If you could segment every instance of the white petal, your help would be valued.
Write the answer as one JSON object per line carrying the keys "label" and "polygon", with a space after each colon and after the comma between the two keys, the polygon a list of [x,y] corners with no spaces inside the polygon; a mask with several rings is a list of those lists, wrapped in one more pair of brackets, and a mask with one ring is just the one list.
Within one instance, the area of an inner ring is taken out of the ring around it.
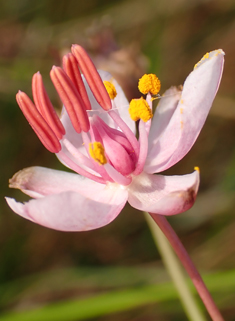
{"label": "white petal", "polygon": [[77,192],[83,195],[95,199],[97,193],[102,193],[106,189],[106,185],[98,183],[82,176],[77,174],[73,173],[40,167],[30,167],[22,170],[16,173],[10,180],[10,187],[17,188],[21,190],[26,194],[34,198],[42,197],[46,195],[53,194],[57,194],[62,192],[71,191]]}
{"label": "white petal", "polygon": [[199,183],[199,171],[195,171],[192,173],[187,175],[177,176],[172,176],[154,175],[143,173],[134,179],[129,188],[129,194],[128,201],[130,205],[142,211],[165,215],[173,215],[181,213],[189,209],[193,204],[197,194]]}
{"label": "white petal", "polygon": [[95,229],[107,225],[116,218],[126,203],[127,197],[127,191],[120,188],[107,188],[100,197],[100,201],[95,201],[89,198],[75,192],[65,192],[58,194],[49,195],[42,198],[31,200],[24,204],[17,202],[11,198],[6,198],[8,204],[14,212],[25,218],[43,226],[57,230],[64,231],[85,231]]}
{"label": "white petal", "polygon": [[[187,78],[184,84],[181,98],[176,109],[168,123],[163,119],[166,119],[159,114],[159,124],[162,118],[166,128],[160,131],[160,136],[157,128],[151,128],[152,131],[149,142],[149,152],[146,160],[145,171],[151,173],[163,171],[172,166],[185,156],[192,147],[200,132],[204,124],[219,86],[223,70],[224,54],[222,50],[217,50],[210,53],[209,57],[198,64],[194,70]],[[156,130],[156,137],[153,136]],[[171,111],[174,110],[170,107],[169,107]]]}

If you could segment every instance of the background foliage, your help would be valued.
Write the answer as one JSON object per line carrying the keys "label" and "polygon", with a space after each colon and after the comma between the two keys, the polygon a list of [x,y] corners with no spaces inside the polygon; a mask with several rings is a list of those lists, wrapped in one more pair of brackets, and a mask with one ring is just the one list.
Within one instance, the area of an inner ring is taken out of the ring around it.
{"label": "background foliage", "polygon": [[[26,198],[18,190],[8,190],[8,179],[17,171],[25,167],[36,165],[63,169],[62,165],[41,144],[23,116],[15,101],[15,94],[20,89],[31,95],[31,76],[40,69],[54,106],[59,110],[61,105],[49,79],[50,66],[60,64],[62,55],[68,51],[72,43],[80,43],[90,52],[98,68],[110,71],[123,87],[129,99],[139,96],[137,89],[138,78],[147,71],[157,74],[162,82],[162,94],[169,86],[182,84],[194,65],[207,51],[222,48],[226,54],[225,70],[219,92],[205,126],[195,146],[181,162],[169,170],[167,174],[183,174],[191,172],[196,165],[201,168],[201,181],[200,192],[195,206],[186,213],[170,219],[200,271],[206,275],[214,297],[227,320],[235,320],[234,302],[235,298],[235,246],[234,242],[235,224],[234,215],[235,197],[235,94],[234,90],[235,56],[235,2],[228,0],[144,0],[109,1],[105,0],[76,1],[72,0],[43,0],[36,2],[25,0],[1,0],[0,23],[0,144],[1,148],[0,161],[1,166],[0,185],[1,190],[0,215],[0,310],[1,314],[14,313],[5,320],[84,320],[88,318],[95,320],[150,320],[187,320],[159,257],[142,214],[127,206],[118,218],[110,225],[98,230],[81,233],[63,233],[38,226],[13,214],[6,205],[3,197],[7,195],[22,200]],[[34,319],[30,316],[20,319],[20,313],[27,310],[40,309],[52,303],[51,310],[40,310]],[[63,310],[64,302],[70,302]]]}

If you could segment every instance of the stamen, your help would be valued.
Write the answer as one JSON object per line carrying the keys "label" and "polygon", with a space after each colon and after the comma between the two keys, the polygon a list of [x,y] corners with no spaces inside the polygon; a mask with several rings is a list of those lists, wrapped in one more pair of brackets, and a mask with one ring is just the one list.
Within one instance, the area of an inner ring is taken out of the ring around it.
{"label": "stamen", "polygon": [[18,104],[24,115],[35,132],[42,143],[49,151],[53,153],[57,153],[61,150],[61,146],[59,141],[52,129],[50,127],[41,115],[33,103],[27,95],[23,92],[19,91],[16,95],[16,99]]}
{"label": "stamen", "polygon": [[117,92],[115,87],[111,82],[107,81],[103,81],[103,83],[108,93],[111,100],[112,100],[117,96]]}
{"label": "stamen", "polygon": [[101,165],[103,165],[107,163],[107,160],[105,156],[105,150],[103,146],[100,142],[89,143],[89,152],[92,158]]}
{"label": "stamen", "polygon": [[132,99],[130,103],[129,110],[130,116],[132,120],[136,121],[140,119],[146,122],[153,117],[153,115],[151,109],[146,100],[142,97],[139,99]]}
{"label": "stamen", "polygon": [[78,165],[70,158],[61,150],[58,154],[58,155],[63,162],[70,168],[74,171],[81,175],[99,183],[104,184],[106,184],[105,180],[101,177],[94,175],[85,170]]}
{"label": "stamen", "polygon": [[[106,181],[111,181],[112,183],[112,180],[107,173],[104,167],[105,166],[100,166],[90,155],[89,150],[89,146],[92,140],[93,141],[97,141],[94,136],[92,124],[91,124],[89,132],[90,137],[89,138],[88,133],[83,132],[81,133],[85,148],[87,152],[87,154],[91,157],[89,158],[93,163],[93,164],[95,167],[95,171],[100,174],[101,177]],[[101,142],[103,140],[97,140]],[[107,155],[106,158],[107,160]]]}
{"label": "stamen", "polygon": [[72,53],[69,53],[63,57],[63,68],[68,76],[71,80],[75,86],[81,97],[86,108],[86,110],[91,110],[91,107],[89,99],[79,70],[76,59],[73,55]]}
{"label": "stamen", "polygon": [[104,110],[110,110],[112,107],[111,101],[109,96],[100,76],[95,67],[91,59],[88,55],[87,53],[81,46],[77,45],[72,45],[72,46],[71,50],[77,61],[79,66],[82,71],[93,94],[97,101]]}
{"label": "stamen", "polygon": [[37,109],[56,135],[59,140],[65,135],[65,130],[60,120],[53,107],[44,87],[42,77],[40,73],[39,72],[35,74],[34,75],[32,79],[32,91],[35,104]]}
{"label": "stamen", "polygon": [[51,79],[64,105],[72,122],[73,126],[77,133],[79,133],[82,131],[87,132],[90,127],[89,120],[87,114],[86,109],[81,98],[80,98],[78,93],[74,85],[62,68],[53,66],[53,67],[50,73]]}
{"label": "stamen", "polygon": [[146,128],[145,123],[142,121],[140,121],[139,124],[139,137],[140,149],[139,156],[138,160],[136,164],[136,167],[133,173],[135,175],[139,175],[143,170],[148,151],[148,128]]}
{"label": "stamen", "polygon": [[96,170],[94,165],[91,160],[91,159],[86,156],[67,139],[66,138],[62,138],[64,139],[61,141],[62,146],[66,146],[65,147],[71,155],[75,158],[78,163],[94,171]]}
{"label": "stamen", "polygon": [[196,167],[195,165],[194,170],[199,172],[200,174],[200,169],[197,165]]}
{"label": "stamen", "polygon": [[146,94],[150,92],[153,95],[157,95],[160,90],[161,86],[160,80],[158,78],[155,74],[144,74],[139,80],[138,87],[139,91],[143,94]]}

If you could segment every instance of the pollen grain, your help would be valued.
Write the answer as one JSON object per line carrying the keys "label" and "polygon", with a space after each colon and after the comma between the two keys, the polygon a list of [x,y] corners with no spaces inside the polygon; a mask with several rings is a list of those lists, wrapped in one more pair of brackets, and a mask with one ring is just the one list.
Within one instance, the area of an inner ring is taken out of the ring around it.
{"label": "pollen grain", "polygon": [[107,162],[107,160],[105,156],[105,150],[103,146],[100,142],[89,143],[89,152],[91,157],[97,162],[101,165],[105,165]]}
{"label": "pollen grain", "polygon": [[157,95],[159,92],[161,87],[161,83],[157,76],[154,74],[144,74],[139,80],[138,87],[139,91],[143,94],[146,94],[150,93],[153,95]]}
{"label": "pollen grain", "polygon": [[115,98],[117,96],[117,92],[115,87],[111,82],[107,81],[103,81],[105,87],[108,93],[111,100]]}
{"label": "pollen grain", "polygon": [[153,117],[152,111],[147,102],[142,96],[140,99],[132,99],[129,106],[129,113],[132,120],[136,121],[140,119],[146,122]]}

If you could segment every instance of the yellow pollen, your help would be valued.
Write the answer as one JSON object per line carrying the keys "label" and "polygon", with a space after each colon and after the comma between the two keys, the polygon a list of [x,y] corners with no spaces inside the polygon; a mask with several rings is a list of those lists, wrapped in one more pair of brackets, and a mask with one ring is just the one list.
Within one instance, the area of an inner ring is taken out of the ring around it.
{"label": "yellow pollen", "polygon": [[198,68],[201,65],[207,60],[211,60],[210,59],[219,55],[224,55],[224,53],[221,49],[217,49],[219,50],[216,50],[209,52],[206,53],[196,65],[195,63],[194,69]]}
{"label": "yellow pollen", "polygon": [[150,93],[153,95],[157,95],[160,90],[161,86],[161,83],[157,76],[154,74],[144,74],[139,80],[138,87],[139,91],[143,94],[147,94]]}
{"label": "yellow pollen", "polygon": [[110,99],[114,99],[117,95],[117,93],[115,87],[111,82],[107,81],[103,81],[105,87],[109,95]]}
{"label": "yellow pollen", "polygon": [[100,142],[89,143],[89,151],[90,155],[95,161],[99,163],[99,165],[103,165],[107,163],[107,160],[105,156],[105,150],[103,146]]}
{"label": "yellow pollen", "polygon": [[132,99],[130,103],[129,109],[129,113],[132,120],[136,121],[140,119],[146,122],[153,117],[152,111],[147,102],[142,96],[140,99]]}
{"label": "yellow pollen", "polygon": [[199,172],[200,174],[200,169],[197,165],[196,167],[195,165],[194,170]]}

